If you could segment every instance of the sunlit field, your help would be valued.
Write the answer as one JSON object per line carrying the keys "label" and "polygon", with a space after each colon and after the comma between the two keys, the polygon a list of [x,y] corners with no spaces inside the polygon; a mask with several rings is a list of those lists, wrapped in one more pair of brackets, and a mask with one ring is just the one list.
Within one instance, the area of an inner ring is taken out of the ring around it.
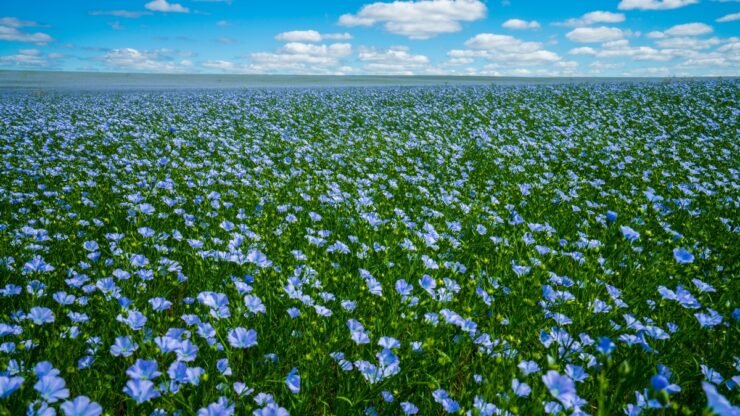
{"label": "sunlit field", "polygon": [[2,93],[0,105],[0,415],[200,415],[582,415],[740,414],[740,303],[740,193],[739,86],[737,80],[551,85],[186,91]]}

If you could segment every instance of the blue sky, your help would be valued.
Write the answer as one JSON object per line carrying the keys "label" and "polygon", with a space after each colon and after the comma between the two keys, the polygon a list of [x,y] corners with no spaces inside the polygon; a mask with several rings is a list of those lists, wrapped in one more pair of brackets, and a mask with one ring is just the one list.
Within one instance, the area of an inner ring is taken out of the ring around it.
{"label": "blue sky", "polygon": [[88,1],[26,0],[5,2],[0,8],[0,69],[20,69],[176,73],[355,74],[424,74],[527,76],[623,76],[740,75],[740,0],[520,0],[314,1],[202,0],[110,0]]}

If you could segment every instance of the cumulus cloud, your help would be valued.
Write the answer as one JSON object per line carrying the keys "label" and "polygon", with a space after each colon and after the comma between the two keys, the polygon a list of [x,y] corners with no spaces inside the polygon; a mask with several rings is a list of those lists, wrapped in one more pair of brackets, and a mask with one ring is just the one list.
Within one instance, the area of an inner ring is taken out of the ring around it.
{"label": "cumulus cloud", "polygon": [[599,61],[595,61],[589,64],[589,68],[590,68],[592,73],[600,73],[604,71],[608,71],[613,70],[620,69],[624,67],[624,63],[611,63]]}
{"label": "cumulus cloud", "polygon": [[113,16],[118,17],[135,19],[147,15],[151,15],[151,12],[141,11],[117,10],[96,10],[88,13],[93,16]]}
{"label": "cumulus cloud", "polygon": [[716,22],[722,23],[735,21],[740,20],[740,12],[736,13],[734,13],[726,15],[717,19],[716,18]]}
{"label": "cumulus cloud", "polygon": [[465,42],[466,46],[477,49],[502,51],[511,52],[528,52],[538,50],[542,48],[542,44],[538,42],[531,42],[523,41],[512,36],[488,33],[481,33],[469,39]]}
{"label": "cumulus cloud", "polygon": [[345,14],[340,17],[339,24],[345,26],[371,26],[381,22],[388,32],[408,37],[412,39],[428,39],[443,33],[459,32],[462,28],[461,22],[480,20],[485,17],[487,9],[484,3],[478,0],[423,0],[421,1],[395,1],[391,3],[377,2],[363,6],[357,14]]}
{"label": "cumulus cloud", "polygon": [[178,60],[168,55],[172,53],[182,56],[187,56],[191,55],[190,53],[163,49],[148,51],[142,51],[132,48],[110,49],[101,59],[107,67],[116,70],[133,70],[138,71],[170,73],[177,72],[183,72],[192,67],[192,62],[186,59]]}
{"label": "cumulus cloud", "polygon": [[645,46],[631,46],[628,40],[624,39],[617,40],[603,43],[599,49],[588,47],[582,47],[571,49],[568,54],[575,55],[589,55],[601,58],[629,58],[639,61],[668,61],[676,57],[679,53],[678,51],[665,49],[657,49]]}
{"label": "cumulus cloud", "polygon": [[699,68],[705,70],[708,68],[720,68],[713,72],[718,75],[727,75],[738,76],[740,73],[737,68],[740,68],[740,38],[735,37],[727,39],[723,45],[718,47],[714,51],[703,53],[693,53],[683,62],[678,66],[688,68]]}
{"label": "cumulus cloud", "polygon": [[289,62],[285,61],[253,63],[242,63],[224,60],[210,60],[202,63],[201,67],[208,71],[217,71],[225,73],[240,74],[273,74],[277,73],[281,74],[342,75],[348,74],[356,72],[356,68],[348,66],[331,66],[309,65],[299,62]]}
{"label": "cumulus cloud", "polygon": [[620,23],[625,21],[625,16],[621,13],[616,13],[605,11],[594,11],[585,14],[578,18],[572,18],[562,22],[555,23],[556,26],[575,27],[589,26],[589,25],[597,23]]}
{"label": "cumulus cloud", "polygon": [[239,72],[240,66],[234,62],[223,60],[210,60],[204,62],[201,64],[204,68],[213,69],[219,70],[225,72]]}
{"label": "cumulus cloud", "polygon": [[352,55],[352,45],[347,43],[320,44],[296,42],[288,42],[275,52],[257,52],[249,55],[251,64],[240,67],[242,72],[267,73],[271,72],[288,73],[333,73],[340,64],[342,59]]}
{"label": "cumulus cloud", "polygon": [[471,58],[464,57],[461,57],[457,58],[451,58],[446,61],[445,65],[451,66],[455,66],[472,64],[475,60]]}
{"label": "cumulus cloud", "polygon": [[0,25],[4,26],[17,28],[24,27],[32,27],[39,26],[38,22],[32,21],[21,20],[14,17],[2,17],[0,20]]}
{"label": "cumulus cloud", "polygon": [[429,58],[424,55],[415,55],[409,52],[408,47],[396,46],[385,50],[378,50],[370,48],[363,48],[359,51],[358,58],[359,60],[367,63],[364,68],[367,73],[381,74],[412,75],[429,70]]}
{"label": "cumulus cloud", "polygon": [[350,39],[351,35],[344,33],[335,33],[323,34],[314,30],[300,30],[279,33],[275,38],[286,43],[274,51],[265,51],[255,52],[241,58],[248,60],[239,62],[224,60],[211,60],[203,62],[201,66],[205,69],[231,73],[248,73],[261,74],[270,73],[293,74],[342,74],[355,70],[342,64],[343,60],[352,55],[352,45],[344,42],[338,42],[326,44],[318,44],[323,40],[339,40]]}
{"label": "cumulus cloud", "polygon": [[48,63],[47,59],[36,49],[21,49],[14,55],[0,56],[0,65],[5,65],[23,67],[31,67],[46,66]]}
{"label": "cumulus cloud", "polygon": [[623,0],[618,4],[618,9],[623,10],[666,10],[679,8],[698,3],[700,0]]}
{"label": "cumulus cloud", "polygon": [[166,0],[153,0],[150,2],[145,4],[145,8],[149,10],[161,12],[184,13],[189,13],[189,9],[185,7],[178,3],[170,3]]}
{"label": "cumulus cloud", "polygon": [[43,45],[54,40],[52,37],[45,33],[39,32],[30,32],[21,30],[22,28],[39,26],[38,22],[21,20],[14,17],[4,17],[0,19],[0,40],[9,41],[24,42],[35,43],[39,45]]}
{"label": "cumulus cloud", "polygon": [[665,33],[664,32],[656,31],[650,31],[646,36],[647,38],[652,39],[662,39],[666,37]]}
{"label": "cumulus cloud", "polygon": [[11,41],[36,43],[37,44],[42,45],[47,43],[53,41],[53,38],[47,34],[39,32],[33,33],[22,32],[15,28],[10,27],[0,26],[0,40]]}
{"label": "cumulus cloud", "polygon": [[546,77],[569,76],[573,76],[578,74],[578,63],[574,61],[559,61],[545,68],[536,68],[526,67],[522,68],[512,67],[508,67],[495,63],[489,64],[484,66],[482,71],[475,71],[468,74],[470,75],[497,76],[528,77]]}
{"label": "cumulus cloud", "polygon": [[640,68],[628,71],[623,75],[634,77],[664,77],[672,75],[680,75],[670,68],[665,66],[659,67],[640,67]]}
{"label": "cumulus cloud", "polygon": [[598,43],[621,39],[627,35],[621,29],[612,27],[601,26],[599,27],[583,27],[577,28],[567,33],[566,36],[571,41],[582,43]]}
{"label": "cumulus cloud", "polygon": [[528,29],[537,29],[541,27],[539,22],[535,21],[536,20],[528,21],[520,19],[509,19],[502,24],[503,29],[504,28],[521,30]]}
{"label": "cumulus cloud", "polygon": [[352,35],[348,33],[327,33],[323,34],[314,30],[296,30],[294,31],[282,32],[275,36],[275,39],[286,42],[307,42],[311,43],[316,42],[320,42],[326,40],[348,40],[352,39]]}
{"label": "cumulus cloud", "polygon": [[289,42],[279,49],[279,53],[285,55],[316,58],[335,60],[334,59],[345,57],[351,54],[352,48],[349,43],[336,43],[328,45],[324,44],[320,45],[296,42]]}
{"label": "cumulus cloud", "polygon": [[456,49],[448,52],[448,56],[453,59],[468,58],[482,58],[502,66],[534,66],[559,62],[562,58],[554,52],[544,49],[542,43],[525,41],[512,36],[488,33],[481,33],[467,40],[464,45],[470,49]]}
{"label": "cumulus cloud", "polygon": [[688,23],[686,24],[681,24],[673,26],[664,32],[656,31],[649,32],[646,37],[650,39],[663,39],[670,36],[684,37],[689,36],[699,36],[713,32],[713,28],[710,26],[703,23]]}
{"label": "cumulus cloud", "polygon": [[715,37],[708,39],[699,39],[695,37],[674,37],[656,41],[656,45],[657,45],[663,48],[674,49],[688,49],[693,50],[706,49],[721,43],[720,39]]}
{"label": "cumulus cloud", "polygon": [[686,24],[675,25],[664,32],[664,33],[670,36],[698,36],[710,33],[714,30],[712,27],[706,24],[702,23],[688,23]]}

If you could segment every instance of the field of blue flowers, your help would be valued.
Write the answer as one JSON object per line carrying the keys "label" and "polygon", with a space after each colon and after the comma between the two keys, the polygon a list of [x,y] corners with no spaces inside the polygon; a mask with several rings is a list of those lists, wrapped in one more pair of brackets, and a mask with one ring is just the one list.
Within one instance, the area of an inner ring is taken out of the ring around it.
{"label": "field of blue flowers", "polygon": [[740,414],[740,286],[740,197],[739,82],[729,80],[628,84],[150,92],[3,93],[0,103],[0,415],[355,415],[495,415]]}

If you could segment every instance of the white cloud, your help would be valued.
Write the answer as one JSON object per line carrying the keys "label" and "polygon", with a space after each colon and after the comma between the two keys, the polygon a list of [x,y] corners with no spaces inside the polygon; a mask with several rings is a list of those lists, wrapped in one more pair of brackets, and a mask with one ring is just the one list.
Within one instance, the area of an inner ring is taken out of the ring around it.
{"label": "white cloud", "polygon": [[170,3],[166,0],[153,0],[150,2],[145,4],[145,8],[149,10],[161,12],[184,13],[189,13],[189,9],[185,7],[178,3]]}
{"label": "white cloud", "polygon": [[520,19],[509,19],[502,24],[503,28],[523,30],[526,29],[537,29],[541,27],[539,22],[535,21],[528,21]]}
{"label": "white cloud", "polygon": [[735,21],[740,20],[740,12],[736,13],[734,13],[726,15],[720,18],[716,19],[716,22],[722,23]]}
{"label": "white cloud", "polygon": [[4,17],[0,19],[0,25],[4,26],[17,28],[24,27],[32,27],[39,26],[38,22],[30,21],[26,21],[18,19],[14,17]]}
{"label": "white cloud", "polygon": [[485,17],[487,9],[484,3],[478,0],[424,0],[420,1],[395,1],[391,3],[377,2],[363,6],[358,13],[340,15],[339,24],[345,26],[371,26],[377,23],[383,23],[385,29],[389,32],[415,39],[427,39],[443,33],[451,33],[462,30],[461,22],[478,20]]}
{"label": "white cloud", "polygon": [[481,33],[467,40],[464,45],[472,49],[458,49],[449,51],[448,56],[452,58],[482,58],[503,66],[533,66],[553,63],[561,60],[560,56],[553,52],[543,49],[543,43],[524,41],[512,36],[488,33]]}
{"label": "white cloud", "polygon": [[703,23],[687,23],[673,26],[664,32],[666,35],[673,36],[697,36],[707,34],[713,31],[712,27]]}
{"label": "white cloud", "polygon": [[695,37],[674,37],[656,41],[656,44],[662,48],[673,49],[685,49],[696,50],[709,48],[717,45],[721,43],[720,39],[715,37],[708,39],[698,39]]}
{"label": "white cloud", "polygon": [[703,23],[689,23],[687,24],[682,24],[673,26],[664,32],[656,31],[650,32],[645,36],[650,39],[664,39],[669,36],[698,36],[710,33],[714,30],[712,27]]}
{"label": "white cloud", "polygon": [[352,44],[340,42],[328,44],[318,44],[321,40],[334,39],[350,39],[351,35],[347,33],[337,33],[323,34],[313,30],[280,32],[275,38],[286,43],[274,52],[256,52],[248,55],[249,63],[244,64],[221,60],[208,61],[202,64],[205,68],[216,69],[226,72],[249,73],[320,74],[333,74],[344,73],[351,71],[341,64],[343,60],[352,54]]}
{"label": "white cloud", "polygon": [[42,45],[54,40],[52,37],[44,33],[39,32],[33,33],[21,32],[15,28],[0,26],[0,40],[23,42],[30,42]]}
{"label": "white cloud", "polygon": [[288,42],[275,52],[258,52],[249,54],[250,64],[240,67],[240,71],[254,73],[268,73],[272,72],[287,73],[334,73],[343,59],[351,55],[353,47],[348,43],[318,44],[295,42]]}
{"label": "white cloud", "polygon": [[230,23],[226,20],[220,20],[216,22],[216,25],[220,27],[225,27],[230,26]]}
{"label": "white cloud", "polygon": [[309,57],[313,58],[330,59],[335,59],[345,57],[351,54],[352,48],[350,44],[346,43],[336,43],[328,45],[324,44],[320,45],[296,42],[289,42],[279,49],[279,53],[292,56]]}
{"label": "white cloud", "polygon": [[367,73],[382,74],[412,75],[420,72],[424,72],[429,69],[429,58],[423,55],[412,55],[407,47],[397,46],[384,51],[380,51],[370,48],[364,48],[359,51],[358,60],[369,63],[363,68]]}
{"label": "white cloud", "polygon": [[734,37],[727,40],[725,44],[708,53],[695,53],[689,56],[687,60],[681,63],[680,67],[700,69],[705,72],[709,68],[713,68],[713,74],[736,76],[740,75],[740,46],[740,38]]}
{"label": "white cloud", "polygon": [[698,3],[700,0],[623,0],[618,4],[618,9],[623,10],[666,10],[679,8]]}
{"label": "white cloud", "polygon": [[740,58],[740,38],[736,37],[733,37],[728,39],[726,44],[717,49],[717,51],[722,52],[730,52],[734,53],[735,57]]}
{"label": "white cloud", "polygon": [[321,35],[318,31],[312,30],[305,30],[301,31],[296,31],[282,32],[275,36],[275,39],[282,41],[291,42],[320,42],[322,39]]}
{"label": "white cloud", "polygon": [[568,54],[575,55],[589,55],[601,58],[631,58],[638,61],[667,61],[673,59],[681,53],[680,51],[665,49],[659,50],[651,47],[643,46],[631,46],[628,40],[624,39],[620,39],[614,41],[606,42],[602,44],[600,49],[589,47],[582,47],[571,49]]}
{"label": "white cloud", "polygon": [[473,71],[468,75],[497,76],[532,77],[547,77],[572,76],[577,75],[578,62],[573,61],[560,61],[546,68],[513,68],[503,67],[498,64],[489,64],[484,66],[482,71]]}
{"label": "white cloud", "polygon": [[597,43],[615,40],[623,38],[626,34],[621,29],[612,27],[601,26],[599,27],[583,27],[577,28],[567,33],[566,36],[571,41],[583,43]]}
{"label": "white cloud", "polygon": [[474,59],[470,58],[461,57],[459,58],[451,58],[447,60],[446,65],[455,66],[462,65],[466,65],[470,64],[474,62]]}
{"label": "white cloud", "polygon": [[322,34],[322,40],[350,40],[353,38],[351,34],[345,32],[343,33],[334,33]]}
{"label": "white cloud", "polygon": [[634,77],[664,77],[672,75],[679,75],[670,68],[665,66],[660,67],[642,67],[628,71],[623,75]]}
{"label": "white cloud", "polygon": [[36,49],[21,49],[16,55],[0,56],[0,65],[17,66],[21,67],[34,66],[46,66],[48,63],[47,59]]}
{"label": "white cloud", "polygon": [[115,10],[96,10],[88,13],[93,16],[113,16],[118,17],[135,19],[147,15],[151,15],[152,13],[144,11]]}
{"label": "white cloud", "polygon": [[226,72],[236,72],[239,70],[239,66],[233,62],[224,60],[209,60],[211,61],[206,61],[202,63],[203,67],[211,69],[217,69]]}
{"label": "white cloud", "polygon": [[173,52],[177,53],[182,56],[188,56],[188,53],[179,53],[175,51],[164,49],[148,51],[141,51],[131,48],[122,48],[118,49],[113,49],[106,53],[102,58],[103,63],[107,66],[114,69],[137,70],[151,72],[163,72],[167,73],[176,72],[184,72],[192,65],[190,61],[186,60],[178,61],[166,55],[166,53]]}
{"label": "white cloud", "polygon": [[608,63],[600,61],[595,61],[589,64],[589,66],[593,73],[600,73],[603,71],[607,71],[611,70],[620,69],[624,67],[624,63]]}
{"label": "white cloud", "polygon": [[54,40],[52,37],[47,34],[39,32],[32,33],[18,30],[25,27],[32,27],[39,26],[38,22],[20,20],[13,17],[4,17],[0,19],[0,40],[10,41],[35,43],[39,45],[43,45]]}
{"label": "white cloud", "polygon": [[577,47],[579,48],[574,48],[569,51],[569,54],[574,55],[595,55],[597,54],[597,50],[591,47]]}
{"label": "white cloud", "polygon": [[9,67],[30,68],[49,67],[55,61],[62,59],[65,55],[57,53],[42,54],[38,49],[19,49],[15,55],[0,56],[0,66]]}
{"label": "white cloud", "polygon": [[740,38],[733,37],[727,43],[720,47],[716,49],[716,53],[722,54],[727,59],[734,62],[740,62]]}
{"label": "white cloud", "polygon": [[275,39],[286,42],[320,42],[324,40],[347,40],[352,39],[352,35],[348,33],[333,33],[323,34],[314,30],[298,30],[294,31],[282,32],[275,36]]}
{"label": "white cloud", "polygon": [[605,11],[594,11],[585,14],[579,18],[572,18],[562,22],[556,23],[557,26],[578,27],[587,26],[596,23],[620,23],[625,21],[625,16],[621,13],[616,13]]}
{"label": "white cloud", "polygon": [[701,68],[708,67],[725,66],[729,65],[725,58],[718,56],[701,56],[689,59],[681,64],[680,66],[685,67],[697,67]]}
{"label": "white cloud", "polygon": [[487,33],[481,33],[469,39],[465,42],[465,45],[471,48],[487,50],[493,50],[511,52],[529,52],[539,50],[542,48],[542,44],[538,42],[531,42],[523,41],[512,36]]}

